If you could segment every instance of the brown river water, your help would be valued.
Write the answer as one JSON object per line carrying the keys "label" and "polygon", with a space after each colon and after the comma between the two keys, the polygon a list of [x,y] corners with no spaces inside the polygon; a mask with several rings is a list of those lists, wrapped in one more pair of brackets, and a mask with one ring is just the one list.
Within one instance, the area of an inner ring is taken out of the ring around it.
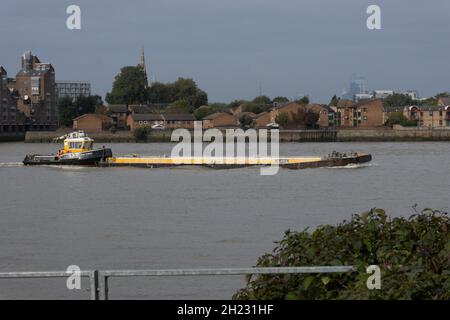
{"label": "brown river water", "polygon": [[[59,167],[25,167],[20,164],[26,153],[52,153],[59,147],[54,144],[0,143],[0,272],[65,270],[69,265],[78,265],[83,269],[154,269],[228,267],[250,267],[255,265],[258,257],[274,248],[274,241],[280,240],[287,229],[298,230],[323,224],[334,224],[373,207],[385,208],[391,215],[411,215],[414,203],[420,208],[450,209],[450,144],[437,142],[415,143],[288,143],[280,145],[280,153],[287,156],[306,155],[325,155],[334,150],[370,152],[374,160],[368,165],[344,168],[325,168],[294,171],[283,169],[275,176],[261,176],[258,168],[219,170],[200,168],[162,168],[158,169]],[[242,276],[221,277],[129,278],[110,280],[110,299],[227,299],[246,282]],[[67,291],[64,279],[45,280],[0,280],[0,299],[88,299],[87,282],[83,282],[82,290]],[[173,144],[106,144],[117,154],[135,153],[153,155],[169,154]]]}

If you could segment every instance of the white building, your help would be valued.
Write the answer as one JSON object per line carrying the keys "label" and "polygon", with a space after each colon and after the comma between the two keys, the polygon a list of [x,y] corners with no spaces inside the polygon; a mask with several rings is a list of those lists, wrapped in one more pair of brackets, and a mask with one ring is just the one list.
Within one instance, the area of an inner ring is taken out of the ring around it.
{"label": "white building", "polygon": [[392,90],[375,90],[373,94],[373,97],[376,99],[384,99],[388,97],[389,96],[394,94],[394,91]]}

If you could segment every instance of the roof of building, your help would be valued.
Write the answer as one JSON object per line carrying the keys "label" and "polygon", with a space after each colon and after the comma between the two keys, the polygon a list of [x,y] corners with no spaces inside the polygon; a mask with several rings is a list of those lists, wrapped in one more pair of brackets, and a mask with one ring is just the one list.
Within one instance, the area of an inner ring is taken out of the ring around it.
{"label": "roof of building", "polygon": [[415,107],[421,111],[440,111],[445,109],[445,107],[444,106],[432,105],[421,105],[419,106],[409,106],[408,109],[410,110]]}
{"label": "roof of building", "polygon": [[333,112],[335,111],[328,106],[329,105],[321,104],[309,104],[306,106],[307,110],[310,110],[314,112],[319,112],[323,110],[325,110],[329,112]]}
{"label": "roof of building", "polygon": [[110,112],[115,113],[127,113],[128,111],[128,107],[125,105],[110,105],[107,107]]}
{"label": "roof of building", "polygon": [[291,101],[293,102],[288,102],[284,104],[279,105],[274,107],[273,109],[278,109],[276,110],[282,109],[293,104],[296,104],[300,106],[303,105],[298,103],[299,102]]}
{"label": "roof of building", "polygon": [[78,117],[73,119],[73,121],[74,121],[84,118],[88,116],[92,116],[98,118],[102,120],[111,120],[111,118],[107,116],[102,114],[88,113],[89,114],[84,114]]}
{"label": "roof of building", "polygon": [[377,102],[382,104],[382,99],[373,99],[369,100],[363,100],[355,104],[354,107],[358,107],[363,106],[368,104]]}
{"label": "roof of building", "polygon": [[256,118],[256,114],[252,112],[241,112],[235,115],[239,118],[243,116],[248,116],[252,118]]}
{"label": "roof of building", "polygon": [[130,105],[129,108],[132,113],[138,114],[142,114],[151,113],[152,111],[152,110],[149,106],[143,105]]}
{"label": "roof of building", "polygon": [[203,118],[203,120],[213,120],[219,117],[224,116],[229,116],[234,117],[230,114],[225,112],[217,112],[212,114],[211,114]]}
{"label": "roof of building", "polygon": [[403,111],[405,107],[403,106],[384,106],[383,109],[384,111],[389,113],[398,112],[403,112]]}
{"label": "roof of building", "polygon": [[134,121],[162,121],[163,119],[162,115],[160,114],[142,113],[144,114],[133,113],[131,116]]}
{"label": "roof of building", "polygon": [[347,99],[340,99],[337,104],[338,109],[339,108],[350,107],[354,105],[355,103],[354,101]]}
{"label": "roof of building", "polygon": [[443,105],[447,106],[450,105],[450,97],[443,97],[439,98],[439,99]]}
{"label": "roof of building", "polygon": [[195,117],[191,114],[162,114],[163,118],[167,121],[195,121]]}
{"label": "roof of building", "polygon": [[269,114],[269,112],[265,111],[260,113],[259,113],[255,115],[255,119],[256,119],[265,115]]}
{"label": "roof of building", "polygon": [[362,100],[356,103],[351,100],[343,99],[341,99],[338,104],[337,108],[356,108],[368,105],[374,103],[380,103],[382,106],[382,99],[378,99]]}

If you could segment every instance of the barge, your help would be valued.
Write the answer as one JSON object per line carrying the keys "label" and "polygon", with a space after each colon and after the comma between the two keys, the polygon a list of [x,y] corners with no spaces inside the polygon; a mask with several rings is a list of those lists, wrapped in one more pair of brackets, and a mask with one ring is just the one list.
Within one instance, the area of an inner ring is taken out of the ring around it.
{"label": "barge", "polygon": [[230,158],[204,157],[182,157],[178,158],[164,157],[141,157],[137,156],[125,157],[111,157],[99,163],[99,166],[106,167],[122,167],[126,166],[131,167],[154,168],[167,167],[190,166],[201,166],[219,169],[224,169],[237,168],[251,166],[269,166],[278,165],[283,168],[292,169],[301,169],[325,167],[341,167],[353,164],[363,164],[371,161],[373,157],[369,154],[361,153],[352,153],[346,154],[344,153],[334,152],[324,157],[288,157],[274,158],[268,157],[262,158],[258,157],[250,158],[238,158],[234,157]]}
{"label": "barge", "polygon": [[111,149],[104,147],[100,149],[94,149],[94,141],[81,131],[73,132],[55,139],[57,141],[64,140],[64,147],[53,155],[27,155],[23,161],[24,165],[78,165],[108,167],[134,167],[153,168],[168,167],[191,166],[200,166],[219,169],[226,169],[253,166],[277,166],[289,169],[301,169],[325,167],[343,167],[352,164],[363,164],[371,161],[373,157],[369,154],[361,153],[346,153],[334,152],[324,157],[213,157],[143,157],[135,155],[131,156],[113,156]]}

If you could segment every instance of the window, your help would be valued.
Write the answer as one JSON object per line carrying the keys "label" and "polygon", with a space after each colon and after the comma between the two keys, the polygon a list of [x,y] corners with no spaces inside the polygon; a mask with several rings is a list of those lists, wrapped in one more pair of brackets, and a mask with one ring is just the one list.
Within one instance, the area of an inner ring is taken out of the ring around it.
{"label": "window", "polygon": [[71,142],[69,145],[70,149],[81,149],[82,145],[82,143],[80,142]]}
{"label": "window", "polygon": [[32,77],[31,80],[31,90],[33,95],[39,95],[40,93],[40,78],[38,77]]}

